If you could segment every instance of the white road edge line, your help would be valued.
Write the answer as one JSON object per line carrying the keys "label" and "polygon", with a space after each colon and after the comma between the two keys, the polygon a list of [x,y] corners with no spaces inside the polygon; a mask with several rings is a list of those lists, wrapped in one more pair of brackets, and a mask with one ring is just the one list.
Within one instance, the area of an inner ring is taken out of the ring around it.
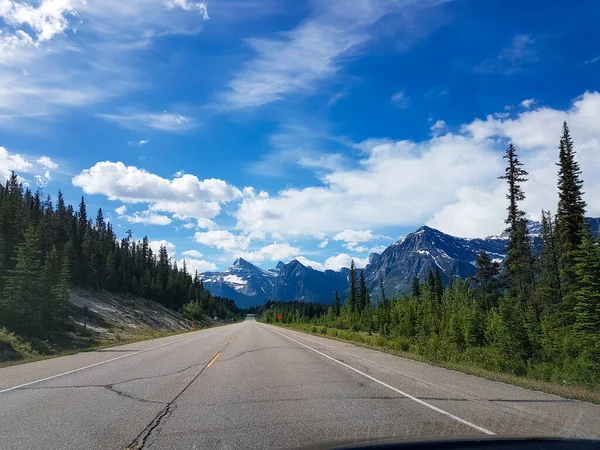
{"label": "white road edge line", "polygon": [[375,382],[403,396],[432,410],[449,417],[459,422],[485,434],[491,435],[495,435],[495,433],[450,413],[409,394],[398,389],[357,369],[324,353],[321,352],[297,340],[275,330],[270,330],[298,344],[311,350],[316,353],[341,365]]}
{"label": "white road edge line", "polygon": [[94,367],[114,361],[142,353],[179,342],[193,338],[194,336],[190,336],[185,338],[180,339],[153,347],[117,357],[90,365],[54,375],[41,379],[8,388],[0,390],[0,394],[42,382],[77,372]]}

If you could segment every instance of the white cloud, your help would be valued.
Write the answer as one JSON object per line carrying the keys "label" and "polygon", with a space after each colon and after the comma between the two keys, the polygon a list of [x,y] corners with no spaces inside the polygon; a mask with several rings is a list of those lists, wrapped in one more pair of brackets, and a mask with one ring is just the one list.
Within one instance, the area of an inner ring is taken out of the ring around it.
{"label": "white cloud", "polygon": [[321,241],[318,246],[319,248],[323,248],[327,247],[328,243],[329,243],[328,239],[324,239],[326,240]]}
{"label": "white cloud", "polygon": [[197,243],[221,249],[230,252],[247,249],[253,237],[246,235],[235,235],[226,230],[211,230],[204,232],[195,232],[194,239]]}
{"label": "white cloud", "polygon": [[585,61],[584,64],[593,64],[597,62],[600,62],[600,56],[596,56],[598,57],[595,57]]}
{"label": "white cloud", "polygon": [[343,246],[343,247],[353,252],[360,253],[366,252],[368,249],[368,247],[359,245],[358,242],[347,242],[341,245]]}
{"label": "white cloud", "polygon": [[354,242],[367,242],[374,238],[374,236],[371,230],[357,230],[345,229],[345,230],[335,235],[333,239],[337,241]]}
{"label": "white cloud", "polygon": [[390,101],[396,106],[400,108],[406,108],[409,106],[410,102],[410,98],[406,96],[405,92],[403,91],[399,91],[391,96]]}
{"label": "white cloud", "polygon": [[167,0],[166,4],[169,9],[172,9],[178,7],[186,11],[190,11],[197,10],[205,21],[209,19],[208,10],[206,2],[195,2],[187,0]]}
{"label": "white cloud", "polygon": [[520,104],[523,107],[527,109],[530,109],[536,102],[536,100],[532,98],[531,99],[527,99],[522,101]]}
{"label": "white cloud", "polygon": [[111,200],[119,200],[125,203],[149,203],[149,211],[160,211],[173,213],[177,219],[184,219],[189,217],[200,218],[212,218],[220,213],[220,203],[230,201],[240,197],[241,193],[238,189],[221,180],[215,179],[200,180],[195,176],[188,173],[170,180],[148,172],[134,166],[126,166],[121,162],[114,162],[106,161],[97,163],[89,169],[84,170],[72,179],[73,185],[80,187],[88,194],[99,194],[107,196]]}
{"label": "white cloud", "polygon": [[165,226],[171,224],[172,220],[167,216],[155,214],[149,211],[144,211],[141,213],[136,212],[132,215],[129,216],[123,215],[119,217],[124,219],[129,223],[150,225]]}
{"label": "white cloud", "polygon": [[324,265],[318,262],[314,261],[308,259],[303,256],[299,256],[295,258],[297,260],[304,265],[320,271],[324,271],[325,269]]}
{"label": "white cloud", "polygon": [[235,215],[238,229],[280,233],[284,236],[313,235],[318,232],[336,233],[347,228],[355,230],[373,229],[391,226],[418,226],[425,223],[455,235],[473,237],[499,233],[504,228],[505,202],[505,185],[496,177],[504,172],[505,163],[502,157],[509,141],[513,141],[530,177],[524,187],[527,197],[524,207],[531,217],[537,219],[542,208],[553,209],[556,204],[556,174],[557,148],[563,120],[569,123],[582,169],[589,215],[600,216],[600,204],[590,200],[600,197],[600,106],[600,93],[587,93],[575,100],[570,110],[560,110],[544,107],[534,107],[512,118],[490,115],[484,120],[477,119],[465,125],[456,133],[448,133],[420,142],[370,140],[360,146],[365,153],[357,168],[330,171],[321,177],[321,184],[300,189],[290,188],[273,195],[256,193],[248,188],[244,192],[244,197]]}
{"label": "white cloud", "polygon": [[165,247],[170,257],[172,257],[175,255],[176,245],[166,240],[155,240],[149,242],[149,247],[151,248],[154,255],[158,255],[161,246]]}
{"label": "white cloud", "polygon": [[13,153],[9,153],[4,147],[0,146],[0,177],[2,177],[2,183],[8,179],[12,171],[18,172],[29,172],[33,169],[34,165],[22,156],[19,154]]}
{"label": "white cloud", "polygon": [[190,222],[183,224],[183,228],[188,229],[194,229],[196,227],[194,223]]}
{"label": "white cloud", "polygon": [[265,246],[258,250],[253,252],[239,252],[235,255],[253,262],[262,261],[276,261],[288,259],[300,253],[299,249],[290,245],[287,243],[274,243]]}
{"label": "white cloud", "polygon": [[129,145],[141,147],[141,146],[146,145],[151,141],[143,139],[142,140],[136,141],[129,141]]}
{"label": "white cloud", "polygon": [[182,255],[187,256],[193,258],[201,258],[203,255],[199,251],[195,250],[188,250],[183,252],[182,251]]}
{"label": "white cloud", "polygon": [[[125,128],[136,130],[140,129],[149,128],[163,131],[174,132],[178,132],[193,129],[196,125],[196,121],[194,118],[185,116],[177,113],[171,113],[166,111],[159,113],[139,111],[127,111],[120,114],[100,114],[97,116],[116,123]],[[149,141],[140,141],[138,145],[143,145]]]}
{"label": "white cloud", "polygon": [[197,221],[197,227],[200,229],[214,230],[218,228],[218,225],[213,221],[209,219],[205,218],[198,218]]}
{"label": "white cloud", "polygon": [[31,158],[21,154],[9,152],[6,148],[0,146],[0,183],[4,183],[9,178],[11,171],[15,171],[22,181],[28,182],[23,176],[30,173],[36,181],[37,186],[42,187],[46,186],[52,178],[50,170],[58,168],[58,164],[54,163],[49,157],[43,156],[36,158]]}
{"label": "white cloud", "polygon": [[368,263],[368,257],[366,258],[351,257],[351,256],[342,253],[331,257],[326,260],[324,264],[325,269],[337,271],[345,267],[349,268],[351,264],[351,260],[353,259],[357,268],[364,268]]}
{"label": "white cloud", "polygon": [[50,158],[46,156],[43,156],[37,159],[37,163],[44,167],[48,169],[56,169],[58,168],[58,164],[57,164]]}
{"label": "white cloud", "polygon": [[204,21],[198,19],[198,14],[208,19],[206,3],[178,0],[172,1],[170,10],[164,0],[108,0],[96,1],[74,0],[42,0],[32,1],[1,0],[0,5],[0,20],[4,26],[0,33],[0,126],[10,129],[15,121],[50,120],[67,109],[78,108],[102,102],[148,85],[150,65],[142,66],[134,55],[150,46],[154,38],[170,34],[196,34],[202,30]]}
{"label": "white cloud", "polygon": [[118,216],[121,216],[125,214],[127,210],[127,209],[126,205],[123,205],[115,209],[115,213],[116,212]]}
{"label": "white cloud", "polygon": [[443,134],[444,131],[446,131],[446,122],[443,120],[437,120],[430,128],[432,134],[437,136],[438,135]]}
{"label": "white cloud", "polygon": [[230,81],[228,90],[221,96],[220,101],[230,108],[255,107],[281,99],[290,94],[314,91],[320,83],[336,74],[345,60],[358,53],[360,49],[376,35],[372,28],[382,17],[411,8],[429,7],[440,3],[434,0],[377,1],[367,0],[359,2],[352,0],[342,1],[321,1],[313,2],[314,9],[310,17],[302,22],[295,29],[281,34],[279,39],[248,39],[247,42],[256,54],[255,58],[248,62],[245,68]]}
{"label": "white cloud", "polygon": [[215,271],[219,268],[213,263],[208,261],[192,258],[185,258],[178,261],[178,268],[182,269],[184,260],[186,265],[187,272],[193,276],[197,270],[198,274],[210,271]]}

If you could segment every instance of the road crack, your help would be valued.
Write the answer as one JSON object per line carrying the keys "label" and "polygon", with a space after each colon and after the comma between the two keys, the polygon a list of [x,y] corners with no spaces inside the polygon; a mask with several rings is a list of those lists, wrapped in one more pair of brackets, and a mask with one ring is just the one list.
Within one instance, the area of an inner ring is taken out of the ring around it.
{"label": "road crack", "polygon": [[[170,416],[176,407],[175,403],[180,396],[193,384],[208,367],[207,363],[202,368],[178,394],[169,402],[166,405],[140,434],[126,447],[126,450],[138,450],[143,449],[146,443],[155,430],[157,429],[164,419]],[[212,361],[224,350],[243,329],[243,327],[219,350],[211,360]]]}

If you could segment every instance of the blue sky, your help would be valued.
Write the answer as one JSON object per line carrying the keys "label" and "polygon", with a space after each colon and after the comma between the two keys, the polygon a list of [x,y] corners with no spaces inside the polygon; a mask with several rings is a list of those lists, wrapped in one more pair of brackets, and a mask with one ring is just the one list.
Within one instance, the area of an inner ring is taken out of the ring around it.
{"label": "blue sky", "polygon": [[365,265],[370,252],[378,251],[424,223],[458,236],[475,237],[498,233],[503,229],[504,187],[495,177],[503,172],[502,153],[508,142],[514,142],[530,174],[525,207],[531,218],[555,206],[556,150],[562,120],[569,121],[583,170],[589,215],[600,215],[600,85],[600,30],[597,26],[600,5],[597,1],[564,2],[560,1],[392,0],[295,1],[91,0],[0,1],[0,178],[15,169],[26,183],[54,196],[59,188],[73,205],[85,194],[89,211],[102,207],[121,237],[127,230],[168,246],[173,257],[198,270],[224,269],[239,255],[265,267],[296,258],[319,269],[346,266],[351,258]]}

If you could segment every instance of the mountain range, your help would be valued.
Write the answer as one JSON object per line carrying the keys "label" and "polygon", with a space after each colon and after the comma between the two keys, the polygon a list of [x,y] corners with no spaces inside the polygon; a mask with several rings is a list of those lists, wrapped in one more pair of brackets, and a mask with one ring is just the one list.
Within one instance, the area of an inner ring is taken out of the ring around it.
{"label": "mountain range", "polygon": [[[381,298],[381,279],[387,297],[410,289],[413,278],[417,276],[423,281],[430,271],[441,270],[444,283],[448,282],[450,277],[465,278],[475,273],[475,258],[484,248],[493,259],[502,260],[507,239],[506,234],[474,239],[455,237],[424,225],[416,231],[405,236],[382,252],[371,254],[367,265],[364,269],[368,287],[373,299]],[[201,275],[204,284],[213,294],[235,300],[238,306],[245,307],[260,305],[270,299],[286,301],[294,300],[332,303],[336,289],[343,299],[347,295],[349,269],[319,271],[294,260],[286,264],[279,262],[274,269],[264,270],[239,257],[225,272],[206,272]],[[536,247],[540,246],[539,223],[530,221],[529,229]],[[600,218],[589,218],[588,223],[593,233],[597,236],[600,226]]]}

